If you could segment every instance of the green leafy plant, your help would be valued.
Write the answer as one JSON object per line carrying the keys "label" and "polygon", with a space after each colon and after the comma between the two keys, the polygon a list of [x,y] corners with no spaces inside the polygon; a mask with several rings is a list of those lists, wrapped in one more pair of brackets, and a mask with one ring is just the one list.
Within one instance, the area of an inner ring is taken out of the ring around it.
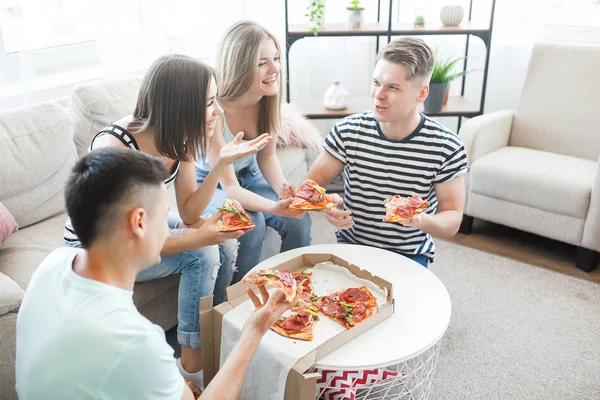
{"label": "green leafy plant", "polygon": [[417,26],[424,26],[425,22],[425,17],[420,15],[418,16],[416,16],[414,20],[414,25]]}
{"label": "green leafy plant", "polygon": [[352,11],[360,11],[364,10],[364,7],[361,6],[361,4],[360,0],[352,0],[347,8],[347,10]]}
{"label": "green leafy plant", "polygon": [[304,16],[309,18],[309,20],[312,26],[310,30],[313,32],[314,36],[318,36],[318,29],[323,26],[322,21],[323,21],[325,5],[323,4],[322,0],[311,0],[307,8],[307,12]]}
{"label": "green leafy plant", "polygon": [[465,75],[472,71],[470,70],[462,71],[455,73],[452,72],[457,62],[458,62],[467,58],[465,57],[449,58],[445,59],[436,57],[436,59],[430,82],[431,83],[444,83],[449,82]]}

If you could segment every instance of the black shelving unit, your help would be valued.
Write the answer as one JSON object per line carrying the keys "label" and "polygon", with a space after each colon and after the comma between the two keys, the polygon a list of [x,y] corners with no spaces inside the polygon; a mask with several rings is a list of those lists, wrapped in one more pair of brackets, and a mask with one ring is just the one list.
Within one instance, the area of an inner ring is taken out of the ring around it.
{"label": "black shelving unit", "polygon": [[[447,103],[440,112],[424,112],[430,116],[458,117],[458,129],[460,129],[463,117],[474,117],[482,114],[487,85],[491,40],[496,0],[492,0],[489,24],[478,24],[472,21],[473,0],[470,0],[467,20],[457,27],[445,27],[440,24],[435,25],[431,24],[420,27],[414,27],[412,23],[392,23],[392,13],[394,0],[389,0],[389,9],[388,20],[384,22],[380,21],[382,0],[378,0],[377,21],[364,23],[357,29],[351,29],[346,23],[332,24],[326,24],[323,28],[319,29],[317,38],[322,37],[339,37],[368,36],[376,38],[376,48],[379,49],[379,42],[381,37],[386,37],[388,42],[395,36],[408,35],[418,36],[425,35],[461,35],[466,37],[465,57],[468,57],[470,40],[472,36],[479,37],[486,47],[486,52],[481,95],[479,104],[472,104],[464,98],[466,77],[462,77],[461,96],[450,96]],[[348,107],[343,110],[328,110],[322,105],[320,100],[298,100],[292,101],[306,117],[322,119],[327,118],[339,118],[370,109],[372,106],[370,98],[351,99]],[[308,24],[290,25],[288,21],[288,0],[285,0],[286,62],[286,89],[287,102],[291,100],[290,85],[290,68],[289,55],[291,47],[298,40],[309,37],[315,37]],[[469,59],[464,59],[463,70],[467,69]]]}

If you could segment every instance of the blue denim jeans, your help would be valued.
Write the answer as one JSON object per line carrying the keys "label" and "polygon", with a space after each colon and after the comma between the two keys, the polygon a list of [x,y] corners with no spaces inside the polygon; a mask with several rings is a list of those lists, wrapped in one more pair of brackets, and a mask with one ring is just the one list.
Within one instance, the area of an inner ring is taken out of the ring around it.
{"label": "blue denim jeans", "polygon": [[[208,246],[203,248],[185,251],[177,254],[161,257],[160,263],[139,272],[136,278],[136,282],[143,282],[165,277],[175,274],[180,274],[178,297],[178,316],[177,339],[180,345],[196,349],[200,348],[201,344],[200,335],[199,302],[201,297],[212,295],[215,289],[218,273],[221,268],[231,271],[235,262],[235,249],[238,244],[234,241],[229,241],[221,245]],[[171,213],[168,220],[172,235],[179,235],[182,230],[176,228],[178,221],[178,215],[174,218]],[[80,247],[76,243],[70,247]]]}
{"label": "blue denim jeans", "polygon": [[[215,295],[224,298],[223,294],[217,292],[226,288],[230,284],[239,282],[249,270],[258,264],[260,257],[263,243],[265,238],[267,226],[276,230],[280,235],[282,239],[280,251],[282,252],[311,244],[311,222],[308,212],[302,219],[298,219],[276,216],[271,214],[246,210],[252,221],[256,225],[254,229],[238,238],[239,246],[235,268],[229,271],[222,268],[215,289]],[[277,201],[278,196],[264,178],[256,161],[254,161],[251,165],[237,172],[237,176],[240,186],[270,200]],[[213,214],[217,212],[217,208],[223,205],[227,196],[219,185],[205,212]],[[210,171],[196,167],[198,185],[202,183]]]}

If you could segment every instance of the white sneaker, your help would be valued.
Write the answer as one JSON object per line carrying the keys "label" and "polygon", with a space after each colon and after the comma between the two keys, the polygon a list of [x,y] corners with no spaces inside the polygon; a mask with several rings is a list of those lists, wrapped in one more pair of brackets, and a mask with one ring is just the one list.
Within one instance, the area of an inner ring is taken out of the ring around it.
{"label": "white sneaker", "polygon": [[181,364],[180,358],[177,358],[176,362],[179,369],[180,373],[184,378],[186,381],[190,381],[191,382],[202,391],[204,391],[203,376],[203,370],[201,370],[195,373],[191,374],[184,370],[184,369]]}

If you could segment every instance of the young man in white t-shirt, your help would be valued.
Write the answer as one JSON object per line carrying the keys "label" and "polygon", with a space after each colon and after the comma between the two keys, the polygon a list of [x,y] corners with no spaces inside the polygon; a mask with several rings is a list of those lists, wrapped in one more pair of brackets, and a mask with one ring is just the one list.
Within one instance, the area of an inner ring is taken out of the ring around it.
{"label": "young man in white t-shirt", "polygon": [[[350,116],[335,125],[323,144],[324,150],[313,164],[307,176],[324,187],[344,169],[345,175],[343,210],[333,209],[326,211],[326,219],[337,228],[338,242],[373,246],[396,252],[412,259],[426,267],[436,254],[432,236],[443,237],[453,236],[459,230],[465,201],[464,175],[468,170],[466,152],[461,139],[456,134],[419,112],[419,106],[428,96],[430,79],[434,65],[434,54],[424,40],[414,37],[402,37],[391,42],[378,54],[370,91],[374,110]],[[425,212],[402,223],[383,223],[386,212],[383,201],[392,195],[419,196],[430,204]],[[333,195],[339,206],[343,199]]]}
{"label": "young man in white t-shirt", "polygon": [[[61,248],[49,254],[33,275],[18,314],[17,326],[16,389],[20,399],[194,399],[177,367],[173,350],[167,343],[162,329],[138,313],[132,299],[134,283],[138,272],[159,262],[161,249],[168,234],[168,227],[165,221],[168,210],[167,193],[163,182],[167,174],[160,161],[142,153],[123,148],[97,149],[83,157],[74,168],[65,190],[66,205],[74,227],[83,245],[83,249]],[[220,371],[202,395],[201,399],[234,399],[238,397],[251,359],[263,335],[280,315],[291,306],[281,290],[270,296],[262,287],[261,292],[264,305],[250,289],[248,293],[258,310],[247,321],[240,340]]]}

